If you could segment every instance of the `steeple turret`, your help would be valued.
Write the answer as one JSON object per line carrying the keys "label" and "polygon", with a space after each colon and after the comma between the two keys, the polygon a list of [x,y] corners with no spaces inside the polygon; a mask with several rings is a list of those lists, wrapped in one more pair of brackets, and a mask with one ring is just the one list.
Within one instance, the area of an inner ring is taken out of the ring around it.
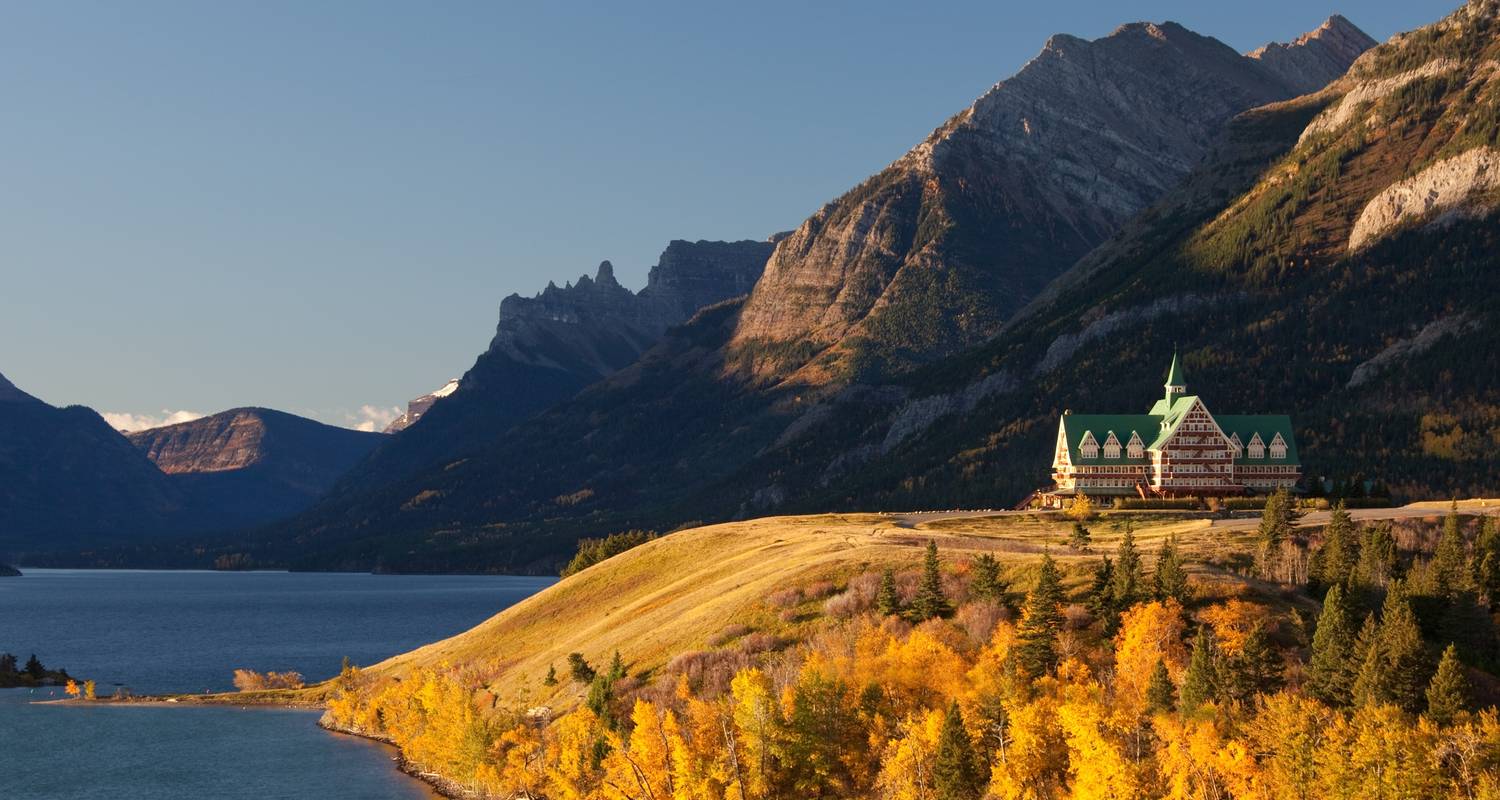
{"label": "steeple turret", "polygon": [[1169,405],[1176,396],[1186,395],[1186,384],[1180,364],[1178,355],[1175,351],[1173,357],[1165,385],[1165,399]]}

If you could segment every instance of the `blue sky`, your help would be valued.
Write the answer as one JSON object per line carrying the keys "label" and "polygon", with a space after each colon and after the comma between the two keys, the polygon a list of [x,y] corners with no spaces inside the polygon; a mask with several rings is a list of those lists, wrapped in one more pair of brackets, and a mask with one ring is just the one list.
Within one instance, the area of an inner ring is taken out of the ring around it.
{"label": "blue sky", "polygon": [[501,297],[572,279],[610,258],[623,284],[636,289],[668,240],[758,238],[793,226],[822,204],[895,158],[995,82],[1015,72],[1056,31],[1097,38],[1127,20],[1175,20],[1242,50],[1295,36],[1339,11],[1379,39],[1439,18],[1458,1],[1213,3],[1176,1],[655,3],[79,2],[0,3],[0,94],[6,121],[0,128],[0,373],[49,402],[146,417],[261,404],[351,427],[461,374],[489,341]]}

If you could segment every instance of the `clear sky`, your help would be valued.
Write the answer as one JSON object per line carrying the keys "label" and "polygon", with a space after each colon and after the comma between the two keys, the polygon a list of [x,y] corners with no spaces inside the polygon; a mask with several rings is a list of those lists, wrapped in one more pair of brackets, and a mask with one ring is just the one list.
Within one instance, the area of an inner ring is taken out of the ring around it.
{"label": "clear sky", "polygon": [[1052,32],[1101,37],[1123,22],[1174,20],[1242,50],[1294,37],[1340,11],[1377,39],[1436,20],[1459,0],[1267,0],[1233,4],[1192,0],[1051,0],[1047,2],[410,2],[87,2],[0,2],[0,247],[0,373],[44,400],[148,418],[261,404],[352,427],[464,372],[491,337],[500,298],[576,277],[610,258],[624,284],[636,289],[668,240],[758,238],[795,226],[816,208],[886,164],[1035,54]]}

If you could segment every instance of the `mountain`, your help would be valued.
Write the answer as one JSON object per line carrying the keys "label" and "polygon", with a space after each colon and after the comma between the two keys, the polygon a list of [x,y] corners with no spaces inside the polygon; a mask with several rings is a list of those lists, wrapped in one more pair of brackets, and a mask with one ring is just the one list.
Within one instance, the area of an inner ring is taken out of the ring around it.
{"label": "mountain", "polygon": [[[1139,24],[1094,43],[1058,36],[1018,77],[1000,84],[900,161],[826,207],[779,243],[750,297],[709,306],[627,366],[478,447],[418,470],[360,474],[361,492],[338,492],[279,531],[281,557],[303,567],[551,571],[579,536],[812,507],[866,507],[889,490],[865,483],[889,453],[940,416],[972,410],[1021,380],[998,370],[946,397],[907,407],[928,392],[912,370],[936,370],[998,334],[1009,317],[1040,296],[1047,283],[1124,225],[1129,216],[1181,183],[1194,161],[1211,153],[1229,118],[1256,102],[1290,96],[1294,90],[1255,60],[1173,24]],[[419,431],[465,395],[462,389],[412,431]],[[908,493],[943,489],[912,483]]]}
{"label": "mountain", "polygon": [[1230,118],[1246,109],[1299,95],[1336,77],[1373,41],[1341,16],[1290,45],[1271,45],[1250,57],[1174,23],[1127,25],[1096,41],[1057,35],[1018,74],[998,84],[893,164],[814,214],[777,248],[742,312],[731,343],[730,370],[761,382],[787,379],[818,385],[896,374],[986,340],[1045,285],[1183,179]]}
{"label": "mountain", "polygon": [[114,541],[173,529],[185,502],[181,493],[151,462],[92,410],[78,405],[59,409],[30,396],[0,375],[0,552],[14,555],[37,548]]}
{"label": "mountain", "polygon": [[188,422],[126,434],[126,438],[176,484],[194,512],[194,527],[203,530],[228,529],[255,525],[289,516],[306,508],[387,437],[380,434],[338,428],[286,413],[262,408],[237,408]]}
{"label": "mountain", "polygon": [[388,425],[383,432],[387,434],[397,433],[411,426],[439,400],[449,396],[455,392],[460,384],[460,380],[456,378],[448,380],[442,387],[432,392],[422,395],[408,402],[407,410]]}
{"label": "mountain", "polygon": [[519,422],[632,363],[672,327],[688,320],[699,308],[748,293],[764,267],[775,242],[747,240],[732,242],[674,240],[667,245],[640,292],[631,292],[616,280],[611,262],[602,262],[593,277],[585,275],[561,288],[553,284],[532,298],[510,295],[501,302],[496,335],[450,396],[430,406],[418,423],[401,432],[366,459],[333,492],[329,502],[352,506],[353,499],[404,479],[423,468],[440,468],[494,441]]}

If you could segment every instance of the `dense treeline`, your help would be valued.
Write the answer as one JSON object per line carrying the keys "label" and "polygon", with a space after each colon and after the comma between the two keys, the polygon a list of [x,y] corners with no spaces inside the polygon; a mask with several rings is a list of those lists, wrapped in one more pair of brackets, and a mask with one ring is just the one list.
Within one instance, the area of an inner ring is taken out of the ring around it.
{"label": "dense treeline", "polygon": [[[716,649],[680,655],[666,665],[644,670],[616,653],[607,669],[596,669],[579,653],[538,683],[572,682],[579,704],[565,711],[490,695],[481,673],[449,664],[391,680],[345,669],[329,707],[332,725],[393,740],[410,763],[476,793],[493,797],[719,800],[876,797],[909,800],[1092,798],[1500,798],[1500,718],[1492,705],[1496,648],[1492,610],[1500,598],[1500,531],[1493,518],[1467,519],[1452,512],[1436,531],[1356,526],[1340,508],[1325,531],[1310,540],[1287,534],[1296,512],[1272,502],[1257,533],[1256,569],[1268,574],[1300,562],[1304,585],[1248,583],[1204,570],[1190,582],[1184,554],[1173,538],[1145,553],[1130,531],[1084,575],[1064,575],[1052,558],[1008,571],[986,554],[946,568],[932,543],[919,567],[856,574],[834,587],[790,587],[765,602],[819,620],[794,641],[734,649],[753,635],[741,626],[716,639]],[[1076,550],[1099,547],[1082,524],[1069,536]]]}

